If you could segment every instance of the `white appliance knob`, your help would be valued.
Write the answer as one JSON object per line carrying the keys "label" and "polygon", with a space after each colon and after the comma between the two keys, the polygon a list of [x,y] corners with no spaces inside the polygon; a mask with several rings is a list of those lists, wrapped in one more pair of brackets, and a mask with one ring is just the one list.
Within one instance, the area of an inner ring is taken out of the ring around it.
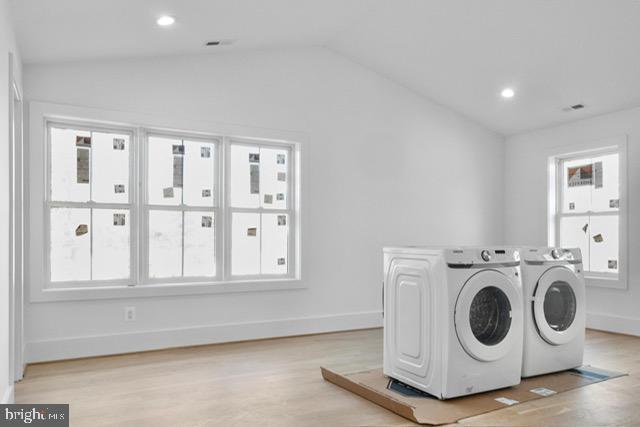
{"label": "white appliance knob", "polygon": [[560,258],[560,254],[558,250],[554,248],[551,252],[552,257],[555,259],[556,259]]}
{"label": "white appliance knob", "polygon": [[483,250],[481,253],[481,258],[486,262],[487,262],[491,260],[491,256],[489,251],[487,250]]}

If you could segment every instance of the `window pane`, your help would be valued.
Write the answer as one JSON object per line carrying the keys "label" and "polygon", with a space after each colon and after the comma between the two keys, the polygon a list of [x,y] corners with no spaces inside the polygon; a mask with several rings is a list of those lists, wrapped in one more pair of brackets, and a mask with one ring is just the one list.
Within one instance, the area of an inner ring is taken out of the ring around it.
{"label": "window pane", "polygon": [[287,192],[289,179],[287,170],[289,161],[288,154],[288,150],[268,148],[260,148],[260,165],[261,169],[260,182],[261,195],[260,199],[263,207],[268,208],[286,209],[287,203],[286,199],[288,196]]}
{"label": "window pane", "polygon": [[91,160],[91,165],[93,169],[92,176],[92,199],[97,202],[114,203],[128,203],[129,199],[129,165],[130,139],[129,135],[97,132],[92,133],[91,149],[92,153]]}
{"label": "window pane", "polygon": [[92,215],[93,244],[92,253],[92,280],[108,280],[125,279],[130,277],[130,217],[129,210],[94,209]]}
{"label": "window pane", "polygon": [[260,160],[260,149],[256,146],[249,146],[233,144],[230,150],[230,199],[232,207],[255,208],[260,207],[260,191],[262,167]]}
{"label": "window pane", "polygon": [[91,155],[90,132],[77,130],[50,128],[50,135],[51,200],[64,201],[85,202],[90,200],[90,159]]}
{"label": "window pane", "polygon": [[[596,175],[592,193],[592,211],[618,211],[619,201],[619,156],[617,153],[593,158]],[[601,183],[598,176],[602,177]]]}
{"label": "window pane", "polygon": [[215,147],[213,143],[184,140],[185,151],[184,158],[184,204],[192,206],[199,206],[214,207],[214,177],[215,171],[214,164]]}
{"label": "window pane", "polygon": [[182,213],[174,211],[149,211],[149,278],[178,277],[182,276]]}
{"label": "window pane", "polygon": [[573,160],[563,162],[563,187],[564,194],[563,201],[562,212],[572,212],[576,213],[589,211],[591,208],[591,193],[593,185],[593,170],[591,158],[584,158],[582,159]]}
{"label": "window pane", "polygon": [[91,241],[90,236],[91,226],[89,209],[52,208],[50,219],[51,244],[50,242],[51,282],[90,280],[90,247]]}
{"label": "window pane", "polygon": [[280,214],[262,214],[261,271],[262,274],[286,274],[288,270],[288,215]]}
{"label": "window pane", "polygon": [[593,272],[599,272],[618,273],[619,263],[618,255],[619,241],[618,216],[592,216],[590,222],[591,229],[590,233],[590,257],[589,270]]}
{"label": "window pane", "polygon": [[184,149],[180,139],[150,136],[148,140],[148,203],[154,205],[179,205],[182,201],[182,172],[180,167],[184,159],[181,153]]}
{"label": "window pane", "polygon": [[589,262],[589,250],[590,222],[588,216],[580,216],[578,217],[563,217],[560,221],[560,246],[566,248],[578,248],[581,250],[584,268],[588,270]]}
{"label": "window pane", "polygon": [[232,264],[232,275],[251,275],[260,273],[260,214],[256,213],[232,213],[232,252],[231,256]]}
{"label": "window pane", "polygon": [[184,276],[198,277],[209,276],[215,276],[216,272],[215,257],[215,237],[214,216],[214,212],[184,212]]}

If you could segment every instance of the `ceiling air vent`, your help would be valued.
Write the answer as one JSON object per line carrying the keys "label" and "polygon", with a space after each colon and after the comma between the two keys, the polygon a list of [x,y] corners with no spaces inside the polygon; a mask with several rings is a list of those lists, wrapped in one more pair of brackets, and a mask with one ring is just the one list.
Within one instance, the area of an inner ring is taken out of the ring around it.
{"label": "ceiling air vent", "polygon": [[231,40],[225,39],[227,40],[222,39],[220,40],[212,40],[205,43],[205,46],[209,47],[220,46],[229,45],[233,43],[234,41],[235,40]]}
{"label": "ceiling air vent", "polygon": [[582,104],[576,104],[571,106],[563,108],[563,111],[569,112],[572,111],[580,110],[585,108],[586,107]]}

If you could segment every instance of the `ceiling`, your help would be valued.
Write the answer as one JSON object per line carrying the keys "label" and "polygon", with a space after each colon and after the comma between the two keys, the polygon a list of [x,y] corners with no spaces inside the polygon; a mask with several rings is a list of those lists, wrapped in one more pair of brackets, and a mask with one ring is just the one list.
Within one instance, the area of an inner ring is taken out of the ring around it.
{"label": "ceiling", "polygon": [[[640,0],[260,0],[11,0],[18,40],[25,63],[35,63],[166,55],[207,53],[251,49],[323,45],[386,76],[411,90],[452,109],[498,132],[512,134],[640,105]],[[175,16],[176,24],[170,29],[157,28],[154,20],[163,13]],[[216,39],[235,40],[231,46],[204,48],[205,41]],[[513,87],[517,94],[509,101],[500,97],[501,88]],[[562,109],[577,102],[586,105],[584,110],[567,112]]]}

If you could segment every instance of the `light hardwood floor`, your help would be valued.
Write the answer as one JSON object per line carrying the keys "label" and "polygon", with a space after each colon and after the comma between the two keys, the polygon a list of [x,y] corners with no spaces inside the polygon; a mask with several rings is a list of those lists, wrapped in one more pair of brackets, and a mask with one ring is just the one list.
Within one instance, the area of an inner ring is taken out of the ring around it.
{"label": "light hardwood floor", "polygon": [[[195,347],[34,365],[28,367],[25,379],[16,385],[16,403],[69,403],[72,426],[246,426],[399,426],[413,423],[321,379],[319,367],[323,365],[347,372],[381,366],[382,329],[373,329],[340,333]],[[628,372],[628,376],[593,385],[464,420],[460,424],[475,426],[554,425],[573,426],[640,425],[640,338],[588,331],[584,362],[603,368]]]}

